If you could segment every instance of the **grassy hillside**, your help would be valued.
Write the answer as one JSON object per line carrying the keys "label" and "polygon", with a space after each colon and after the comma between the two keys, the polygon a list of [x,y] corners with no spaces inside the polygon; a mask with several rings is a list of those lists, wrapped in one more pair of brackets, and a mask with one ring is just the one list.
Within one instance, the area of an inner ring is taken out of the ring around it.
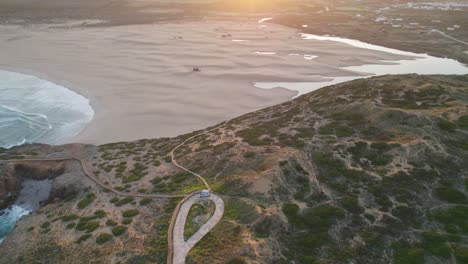
{"label": "grassy hillside", "polygon": [[[359,80],[322,89],[283,104],[248,114],[222,124],[218,128],[190,140],[176,152],[177,162],[205,176],[217,193],[221,194],[227,206],[223,220],[189,253],[188,263],[307,263],[468,263],[468,76],[406,76],[385,76]],[[135,142],[104,145],[84,155],[96,175],[108,185],[128,193],[186,193],[202,187],[193,177],[179,171],[171,165],[167,156],[170,150],[194,133],[170,139],[144,140]],[[136,219],[144,219],[144,228],[135,223],[127,224],[128,230],[124,235],[115,236],[108,242],[98,237],[71,244],[62,243],[60,233],[67,225],[41,228],[54,230],[38,235],[64,250],[73,246],[75,252],[81,248],[97,248],[89,252],[80,252],[81,256],[93,259],[113,259],[122,263],[164,262],[165,227],[175,202],[161,200],[148,207],[132,201],[121,206],[116,199],[103,205],[109,219],[127,211],[136,208],[140,211]],[[49,212],[73,207],[72,213],[80,215],[79,203],[89,198],[83,193],[69,203],[54,202],[40,210]],[[9,260],[39,258],[31,249],[41,240],[35,237],[29,245],[9,252]],[[111,195],[94,188],[91,206],[101,199],[111,200]],[[25,155],[26,147],[6,152],[0,155]],[[101,230],[104,222],[89,234],[110,233]],[[123,243],[128,245],[117,252],[109,249]],[[46,150],[48,154],[64,150],[57,147]],[[12,232],[12,237],[21,235],[19,230]],[[157,215],[153,224],[150,219],[156,211]],[[67,254],[61,254],[61,260],[67,261]],[[146,239],[143,243],[137,239],[140,235]],[[45,155],[39,149],[35,156]],[[77,236],[67,231],[68,238]],[[145,245],[139,248],[132,245]]]}
{"label": "grassy hillside", "polygon": [[[467,202],[468,172],[468,77],[409,76],[387,76],[361,80],[322,89],[286,103],[250,114],[231,121],[216,132],[192,142],[186,152],[181,154],[179,159],[210,178],[217,191],[229,197],[244,197],[228,200],[228,208],[234,211],[231,219],[226,219],[226,224],[242,227],[239,231],[244,239],[237,253],[251,259],[266,258],[259,262],[287,263],[294,259],[298,263],[386,263],[423,263],[428,260],[463,263],[467,258],[468,212]],[[203,262],[212,257],[205,251],[205,247],[217,247],[209,236],[192,253],[193,262]]]}

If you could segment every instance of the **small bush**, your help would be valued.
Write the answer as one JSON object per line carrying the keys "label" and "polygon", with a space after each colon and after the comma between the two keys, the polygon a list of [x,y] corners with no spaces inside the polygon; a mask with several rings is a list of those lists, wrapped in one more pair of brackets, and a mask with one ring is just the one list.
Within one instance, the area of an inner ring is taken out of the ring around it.
{"label": "small bush", "polygon": [[452,203],[464,203],[466,200],[466,196],[461,192],[455,189],[448,187],[439,187],[440,188],[437,188],[435,194],[436,192],[437,197],[447,202]]}
{"label": "small bush", "polygon": [[95,198],[95,194],[93,193],[89,193],[86,197],[86,198],[81,200],[78,204],[78,206],[77,204],[78,209],[82,209],[86,208],[89,204],[93,202]]}
{"label": "small bush", "polygon": [[236,257],[232,259],[227,262],[227,264],[247,264],[247,263],[243,258],[239,257]]}
{"label": "small bush", "polygon": [[123,219],[122,222],[122,224],[127,225],[131,223],[132,221],[132,219],[130,218],[126,218],[128,219]]}
{"label": "small bush", "polygon": [[456,259],[457,259],[458,263],[468,263],[468,248],[457,247],[455,250],[454,254]]}
{"label": "small bush", "polygon": [[80,244],[82,242],[87,240],[92,237],[92,234],[85,234],[79,237],[79,239],[74,243]]}
{"label": "small bush", "polygon": [[90,233],[96,230],[100,225],[100,223],[95,221],[80,221],[76,226],[75,228],[80,231],[86,231],[86,233]]}
{"label": "small bush", "polygon": [[394,245],[393,263],[396,264],[424,264],[424,253],[423,249],[419,248],[406,248],[395,246]]}
{"label": "small bush", "polygon": [[101,245],[111,240],[113,236],[111,234],[103,233],[104,234],[100,234],[96,239],[96,244]]}
{"label": "small bush", "polygon": [[438,125],[440,129],[451,132],[455,130],[457,126],[456,125],[456,124],[446,120],[443,120],[439,122]]}
{"label": "small bush", "polygon": [[151,203],[152,199],[148,198],[145,198],[141,200],[139,204],[141,205],[139,206],[143,206],[148,204]]}
{"label": "small bush", "polygon": [[458,126],[460,126],[462,128],[468,128],[468,115],[463,115],[465,116],[461,116],[457,121]]}
{"label": "small bush", "polygon": [[113,228],[112,229],[112,234],[115,236],[119,236],[123,234],[127,231],[127,227],[123,226],[117,226]]}
{"label": "small bush", "polygon": [[106,226],[116,226],[118,223],[112,220],[107,220],[106,222]]}
{"label": "small bush", "polygon": [[74,214],[69,214],[71,215],[66,215],[61,218],[61,219],[63,222],[67,222],[75,220],[79,218],[78,215]]}
{"label": "small bush", "polygon": [[107,216],[105,215],[107,215],[105,211],[101,210],[97,210],[94,214],[94,216],[96,216],[98,218],[103,218]]}
{"label": "small bush", "polygon": [[50,226],[50,222],[46,221],[48,222],[44,222],[41,226],[41,228],[45,229],[49,227]]}
{"label": "small bush", "polygon": [[452,254],[452,251],[448,244],[447,240],[444,236],[434,232],[427,232],[423,234],[424,244],[424,248],[430,252],[434,255],[446,259],[450,258]]}
{"label": "small bush", "polygon": [[127,210],[122,213],[122,216],[126,218],[131,218],[139,214],[139,211],[135,209],[129,209],[131,210]]}
{"label": "small bush", "polygon": [[96,229],[100,227],[100,223],[95,221],[91,221],[86,224],[86,233],[91,233],[96,230]]}
{"label": "small bush", "polygon": [[114,200],[113,198],[113,203],[112,200],[111,201],[112,203],[116,204],[115,205],[119,207],[125,205],[134,201],[134,198],[130,197],[126,197],[120,200],[118,199]]}
{"label": "small bush", "polygon": [[243,157],[247,159],[254,158],[256,156],[255,152],[249,151],[247,153],[246,151],[243,155]]}

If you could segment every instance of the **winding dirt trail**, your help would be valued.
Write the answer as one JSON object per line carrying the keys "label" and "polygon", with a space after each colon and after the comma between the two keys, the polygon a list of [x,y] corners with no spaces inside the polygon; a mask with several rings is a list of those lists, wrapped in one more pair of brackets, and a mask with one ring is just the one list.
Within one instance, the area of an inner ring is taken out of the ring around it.
{"label": "winding dirt trail", "polygon": [[[199,198],[199,192],[194,192],[179,202],[174,211],[169,225],[168,236],[168,249],[167,264],[184,264],[187,255],[192,248],[221,220],[224,213],[224,203],[222,199],[215,194],[211,193],[209,197]],[[195,234],[186,241],[184,239],[184,231],[188,213],[193,203],[201,199],[210,199],[215,203],[216,207],[214,214]],[[184,167],[178,163],[175,157],[175,151],[192,139],[217,129],[227,124],[227,121],[208,130],[206,130],[201,132],[188,138],[174,148],[171,152],[171,157],[173,165],[195,176],[203,182],[207,189],[211,191],[211,189],[207,181],[200,175]]]}
{"label": "winding dirt trail", "polygon": [[72,157],[66,157],[68,158],[50,159],[30,159],[8,160],[1,160],[0,162],[7,163],[30,162],[35,162],[54,161],[58,162],[63,161],[75,161],[80,162],[83,173],[89,178],[102,188],[107,190],[117,195],[126,197],[143,198],[178,198],[185,197],[185,195],[169,194],[137,194],[127,193],[121,192],[110,187],[106,185],[94,176],[89,170],[86,166],[84,160]]}

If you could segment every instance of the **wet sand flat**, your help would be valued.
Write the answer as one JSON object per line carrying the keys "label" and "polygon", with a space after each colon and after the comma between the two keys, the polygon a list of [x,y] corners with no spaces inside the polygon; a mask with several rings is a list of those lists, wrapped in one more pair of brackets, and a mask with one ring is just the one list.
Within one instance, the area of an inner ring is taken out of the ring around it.
{"label": "wet sand flat", "polygon": [[[52,81],[75,91],[90,99],[96,113],[94,119],[80,135],[71,141],[102,144],[110,142],[177,135],[199,129],[251,111],[286,101],[294,96],[295,92],[279,88],[270,90],[258,89],[253,86],[254,82],[276,81],[280,82],[323,81],[328,76],[350,76],[358,74],[341,69],[342,67],[376,63],[382,64],[382,60],[398,60],[406,57],[398,55],[350,47],[344,44],[325,41],[304,41],[297,30],[267,23],[208,20],[204,21],[104,27],[72,27],[65,25],[0,26],[0,69],[30,74]],[[194,67],[199,67],[199,72],[192,71]]]}

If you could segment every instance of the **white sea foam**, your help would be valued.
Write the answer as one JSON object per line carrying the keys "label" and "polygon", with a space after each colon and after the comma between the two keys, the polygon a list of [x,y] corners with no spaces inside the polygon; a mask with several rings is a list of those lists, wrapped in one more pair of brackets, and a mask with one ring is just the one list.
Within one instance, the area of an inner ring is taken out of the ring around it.
{"label": "white sea foam", "polygon": [[264,52],[256,51],[258,52],[254,52],[255,54],[264,55],[273,55],[277,54],[274,52]]}
{"label": "white sea foam", "polygon": [[268,18],[263,18],[257,21],[260,23],[262,23],[269,20],[274,19],[270,17],[266,17]]}
{"label": "white sea foam", "polygon": [[26,143],[41,143],[58,144],[77,135],[94,116],[94,112],[89,103],[89,100],[78,94],[64,87],[48,81],[40,79],[34,76],[0,70],[0,147],[8,148]]}
{"label": "white sea foam", "polygon": [[0,244],[2,243],[4,239],[13,229],[17,220],[24,216],[29,214],[31,211],[22,207],[17,205],[13,205],[12,207],[7,209],[3,210],[3,215],[0,216]]}
{"label": "white sea foam", "polygon": [[0,245],[6,236],[12,231],[15,226],[16,222],[21,218],[30,213],[39,209],[40,203],[48,199],[50,192],[52,188],[51,180],[37,180],[25,179],[22,183],[22,188],[19,194],[17,201],[11,207],[1,211],[0,220]]}

